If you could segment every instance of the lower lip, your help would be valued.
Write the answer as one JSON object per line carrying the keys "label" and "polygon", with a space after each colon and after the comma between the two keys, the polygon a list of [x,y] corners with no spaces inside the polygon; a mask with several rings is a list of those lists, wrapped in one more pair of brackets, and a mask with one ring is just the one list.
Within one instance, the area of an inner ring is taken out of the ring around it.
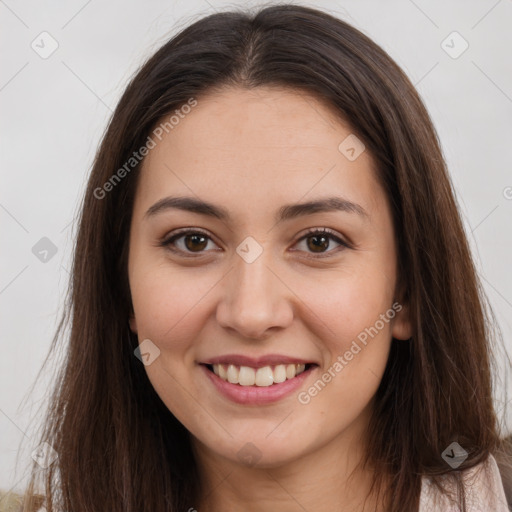
{"label": "lower lip", "polygon": [[238,384],[233,384],[223,380],[210,370],[203,364],[201,364],[202,369],[213,384],[220,393],[234,402],[246,405],[263,405],[276,402],[292,394],[293,392],[298,390],[311,373],[317,369],[317,366],[313,366],[295,377],[278,384],[273,384],[270,386],[242,386]]}

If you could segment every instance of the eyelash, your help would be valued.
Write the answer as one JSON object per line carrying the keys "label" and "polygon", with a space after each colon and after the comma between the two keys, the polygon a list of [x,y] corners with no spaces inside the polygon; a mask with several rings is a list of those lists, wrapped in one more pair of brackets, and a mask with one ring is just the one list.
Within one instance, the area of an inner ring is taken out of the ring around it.
{"label": "eyelash", "polygon": [[[338,237],[334,232],[327,228],[317,229],[319,228],[311,228],[306,234],[299,239],[296,243],[298,243],[312,236],[326,236],[330,239],[340,244],[340,246],[332,250],[322,253],[309,253],[314,255],[313,258],[323,258],[328,257],[335,253],[347,248],[352,248],[349,244]],[[175,241],[188,235],[202,235],[212,241],[211,237],[205,232],[199,229],[189,229],[187,228],[174,233],[164,239],[158,244],[162,247],[164,247],[173,252],[177,253],[186,254],[191,257],[199,257],[206,251],[201,251],[197,253],[189,252],[171,247],[171,246]]]}

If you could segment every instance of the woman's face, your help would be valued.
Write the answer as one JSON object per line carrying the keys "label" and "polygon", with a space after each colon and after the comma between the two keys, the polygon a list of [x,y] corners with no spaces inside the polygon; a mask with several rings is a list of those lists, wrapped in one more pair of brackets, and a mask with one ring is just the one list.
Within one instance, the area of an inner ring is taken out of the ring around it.
{"label": "woman's face", "polygon": [[[310,96],[286,89],[260,88],[250,91],[232,88],[200,99],[169,128],[145,158],[136,195],[130,235],[129,276],[134,313],[129,325],[138,336],[147,375],[162,401],[188,430],[201,452],[251,466],[270,467],[289,462],[344,439],[356,443],[368,422],[373,398],[385,369],[392,336],[405,340],[411,335],[405,309],[395,299],[397,257],[390,209],[385,195],[376,178],[372,158],[347,126],[334,119],[330,109]],[[307,233],[326,229],[327,233]],[[217,360],[226,364],[211,366]]]}

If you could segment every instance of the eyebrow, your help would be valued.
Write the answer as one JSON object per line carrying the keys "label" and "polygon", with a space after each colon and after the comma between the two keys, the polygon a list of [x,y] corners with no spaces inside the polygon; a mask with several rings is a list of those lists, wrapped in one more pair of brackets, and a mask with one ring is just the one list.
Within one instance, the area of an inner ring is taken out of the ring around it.
{"label": "eyebrow", "polygon": [[[323,212],[340,211],[348,213],[357,214],[366,220],[370,219],[368,213],[358,204],[340,197],[327,197],[307,202],[284,205],[278,211],[275,217],[275,222],[280,222],[296,218],[302,216]],[[158,201],[149,208],[145,213],[145,217],[151,217],[170,209],[177,209],[211,217],[217,218],[228,223],[231,217],[227,209],[221,206],[217,205],[189,196],[169,196]]]}

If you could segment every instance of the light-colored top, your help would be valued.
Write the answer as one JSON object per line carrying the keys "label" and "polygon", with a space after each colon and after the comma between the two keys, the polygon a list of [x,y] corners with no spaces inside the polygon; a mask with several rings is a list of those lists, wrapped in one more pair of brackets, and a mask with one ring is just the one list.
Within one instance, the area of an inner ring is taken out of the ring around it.
{"label": "light-colored top", "polygon": [[[487,460],[464,473],[466,496],[467,512],[510,512],[498,466],[493,456],[489,455]],[[428,477],[423,477],[421,490],[419,512],[460,512],[459,507],[446,496],[440,493],[434,485],[432,485]],[[21,496],[10,494],[5,495],[0,491],[0,512],[5,511],[16,510],[15,506],[21,504]],[[456,497],[455,485],[451,481],[447,488]],[[46,512],[43,506],[37,512]]]}
{"label": "light-colored top", "polygon": [[[503,485],[498,466],[493,456],[489,455],[487,460],[464,472],[467,512],[509,512],[510,510],[508,506]],[[423,477],[421,491],[419,512],[459,512],[460,508],[456,505],[457,501],[452,501],[446,496],[440,493],[437,488],[433,485],[428,477]],[[457,497],[455,484],[451,482],[447,487],[455,499]]]}

